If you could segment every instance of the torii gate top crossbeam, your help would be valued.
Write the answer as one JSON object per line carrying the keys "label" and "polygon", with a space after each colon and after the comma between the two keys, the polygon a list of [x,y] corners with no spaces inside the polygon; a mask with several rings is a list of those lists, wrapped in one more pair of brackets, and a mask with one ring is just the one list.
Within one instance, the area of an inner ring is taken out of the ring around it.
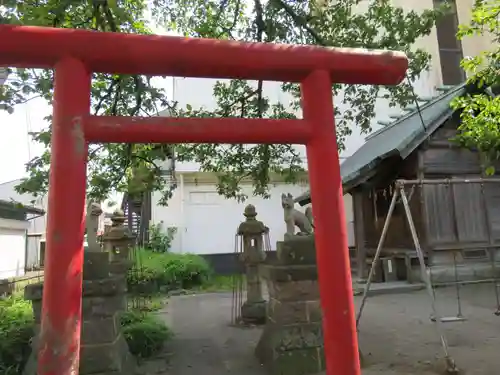
{"label": "torii gate top crossbeam", "polygon": [[393,85],[399,83],[404,76],[408,65],[407,59],[404,53],[398,52],[340,48],[330,48],[301,45],[279,45],[268,43],[247,43],[209,39],[115,33],[107,33],[83,30],[5,25],[0,25],[0,66],[10,66],[32,68],[53,68],[62,58],[71,56],[83,62],[90,71],[97,72],[123,74],[141,74],[150,75],[263,80],[293,82],[302,82],[313,70],[327,70],[333,82],[349,84],[372,84]]}

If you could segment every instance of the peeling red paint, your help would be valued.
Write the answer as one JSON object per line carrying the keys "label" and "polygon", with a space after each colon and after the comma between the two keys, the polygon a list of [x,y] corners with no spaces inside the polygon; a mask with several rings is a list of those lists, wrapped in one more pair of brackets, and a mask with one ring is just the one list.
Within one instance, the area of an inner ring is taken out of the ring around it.
{"label": "peeling red paint", "polygon": [[75,151],[80,155],[84,154],[86,150],[86,145],[85,136],[83,130],[82,118],[81,116],[77,116],[73,118],[72,123],[72,135],[74,138]]}
{"label": "peeling red paint", "polygon": [[39,350],[39,358],[38,369],[39,375],[57,375],[61,374],[68,375],[78,374],[79,360],[79,353],[78,349],[79,339],[74,337],[74,332],[80,329],[79,317],[75,316],[67,318],[63,324],[56,328],[53,324],[49,316],[45,314],[42,325],[39,338],[40,345]]}
{"label": "peeling red paint", "polygon": [[47,232],[47,245],[43,294],[41,332],[39,339],[38,368],[38,375],[77,375],[80,346],[80,320],[82,289],[83,246],[86,186],[86,169],[87,147],[82,128],[82,114],[88,113],[90,106],[91,77],[83,63],[75,59],[65,58],[55,65],[52,145],[52,156],[50,174]]}

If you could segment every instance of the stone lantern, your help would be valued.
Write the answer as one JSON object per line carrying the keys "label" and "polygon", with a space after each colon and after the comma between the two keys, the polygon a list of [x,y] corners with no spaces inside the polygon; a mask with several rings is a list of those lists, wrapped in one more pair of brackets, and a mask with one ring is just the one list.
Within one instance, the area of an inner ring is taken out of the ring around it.
{"label": "stone lantern", "polygon": [[243,247],[241,255],[241,259],[244,263],[245,267],[247,290],[247,299],[241,307],[241,313],[242,321],[247,324],[261,324],[265,323],[266,317],[266,302],[263,298],[262,293],[262,287],[259,270],[260,266],[265,260],[265,252],[263,251],[264,243],[264,235],[267,234],[269,229],[260,221],[256,219],[257,213],[254,205],[249,205],[245,207],[244,215],[247,219],[239,225],[237,234],[242,236]]}
{"label": "stone lantern", "polygon": [[111,270],[111,273],[117,275],[125,275],[127,271],[132,265],[133,262],[129,259],[129,254],[130,250],[135,244],[135,237],[129,230],[125,223],[126,218],[122,210],[115,210],[111,218],[112,225],[104,234],[102,238],[104,249],[109,254]]}

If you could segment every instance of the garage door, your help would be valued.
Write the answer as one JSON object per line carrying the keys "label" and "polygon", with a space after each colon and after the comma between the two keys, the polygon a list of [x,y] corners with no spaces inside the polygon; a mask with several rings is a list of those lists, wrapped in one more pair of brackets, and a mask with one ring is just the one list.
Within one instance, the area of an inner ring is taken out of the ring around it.
{"label": "garage door", "polygon": [[234,251],[234,236],[238,223],[241,222],[242,216],[241,209],[235,200],[226,200],[214,191],[208,190],[187,191],[188,198],[185,204],[185,210],[186,228],[183,237],[183,251],[200,254],[229,253]]}
{"label": "garage door", "polygon": [[24,231],[16,230],[12,230],[4,228],[0,228],[0,279],[21,276],[24,274],[25,259],[25,244]]}

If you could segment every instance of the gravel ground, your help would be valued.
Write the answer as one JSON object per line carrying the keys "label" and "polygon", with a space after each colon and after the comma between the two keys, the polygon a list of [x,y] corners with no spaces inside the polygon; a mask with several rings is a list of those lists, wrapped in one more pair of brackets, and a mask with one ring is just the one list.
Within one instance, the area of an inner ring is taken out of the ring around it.
{"label": "gravel ground", "polygon": [[[231,296],[230,292],[172,297],[165,311],[159,313],[176,334],[175,338],[158,358],[142,365],[140,369],[141,374],[186,375],[220,375],[225,373],[243,375],[264,375],[265,373],[254,357],[253,352],[262,330],[258,328],[239,328],[230,326]],[[443,373],[443,351],[433,323],[429,320],[430,310],[429,300],[424,290],[410,293],[373,296],[368,300],[360,327],[360,345],[366,361],[363,375],[434,375]],[[498,353],[500,346],[500,317],[495,316],[496,305],[492,284],[464,286],[462,290],[463,313],[467,321],[444,324],[451,355],[464,375],[500,375]],[[443,316],[456,315],[456,301],[454,288],[437,290],[438,303]],[[359,296],[355,303],[359,306]]]}

